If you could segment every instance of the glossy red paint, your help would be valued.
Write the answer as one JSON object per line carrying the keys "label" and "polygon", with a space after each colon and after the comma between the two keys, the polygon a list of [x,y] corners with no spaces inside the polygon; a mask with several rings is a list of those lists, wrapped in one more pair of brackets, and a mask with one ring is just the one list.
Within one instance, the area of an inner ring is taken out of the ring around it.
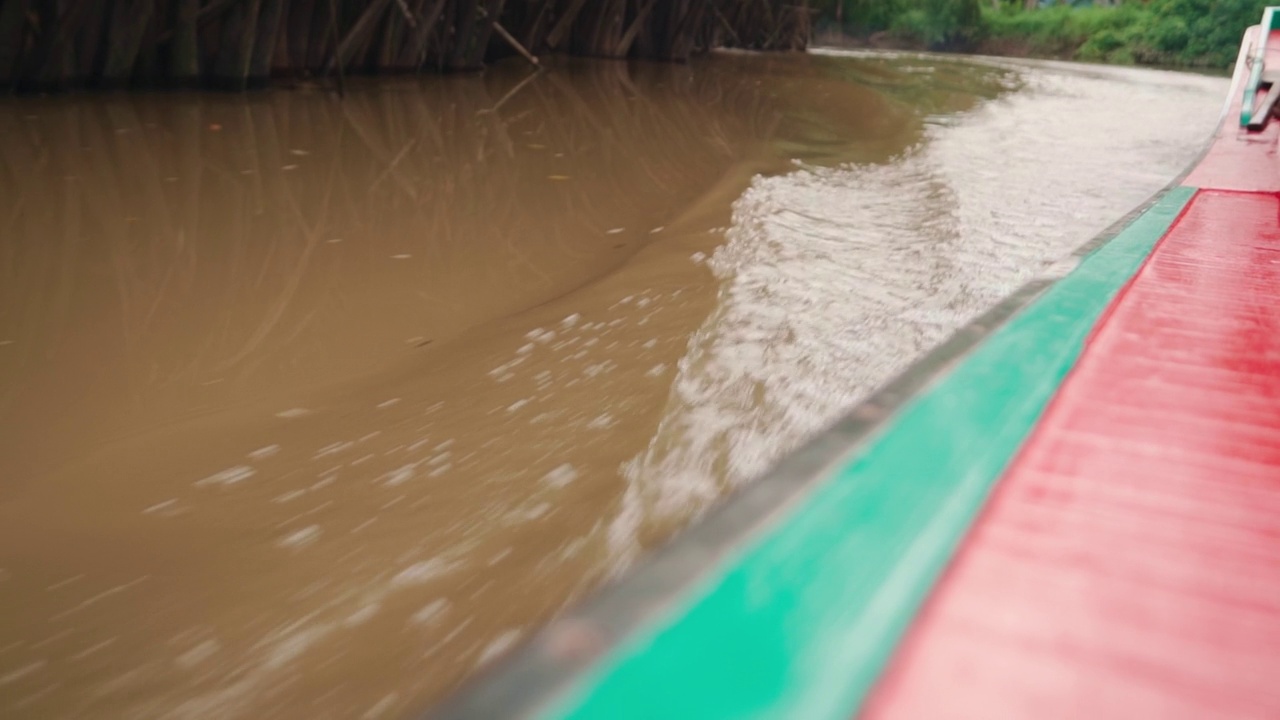
{"label": "glossy red paint", "polygon": [[863,711],[865,718],[1010,718],[1280,718],[1280,195],[1200,191],[1099,326],[1079,362],[999,486],[987,510],[909,633]]}
{"label": "glossy red paint", "polygon": [[[1277,154],[1277,142],[1280,138],[1280,119],[1273,119],[1261,132],[1250,132],[1239,127],[1243,83],[1248,71],[1246,64],[1239,61],[1226,118],[1207,154],[1187,178],[1185,184],[1193,187],[1254,192],[1280,192],[1280,158]],[[1280,68],[1280,31],[1272,31],[1268,42],[1266,67]],[[1253,47],[1253,38],[1257,33],[1257,28],[1251,28],[1242,45],[1242,54]],[[1256,104],[1260,106],[1266,97],[1263,93]]]}

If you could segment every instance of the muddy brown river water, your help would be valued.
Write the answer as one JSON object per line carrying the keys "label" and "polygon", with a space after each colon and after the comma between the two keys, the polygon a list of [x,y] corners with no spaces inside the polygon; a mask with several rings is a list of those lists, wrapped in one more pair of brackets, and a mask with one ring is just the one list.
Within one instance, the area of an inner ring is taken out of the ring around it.
{"label": "muddy brown river water", "polygon": [[343,100],[307,87],[239,97],[207,94],[81,95],[0,100],[0,716],[7,718],[410,718],[799,442],[1030,276],[1062,270],[1058,260],[1166,183],[1193,159],[1218,118],[1226,79],[1129,69],[888,54],[723,55],[680,66],[561,62],[538,76],[513,63],[479,76],[357,81]]}

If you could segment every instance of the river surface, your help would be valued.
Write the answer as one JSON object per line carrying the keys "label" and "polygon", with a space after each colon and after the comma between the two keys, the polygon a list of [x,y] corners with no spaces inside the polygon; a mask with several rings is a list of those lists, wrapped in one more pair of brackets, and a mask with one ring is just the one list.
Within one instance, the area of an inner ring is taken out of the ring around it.
{"label": "river surface", "polygon": [[538,76],[511,62],[478,76],[356,81],[344,100],[305,86],[244,97],[206,94],[81,95],[0,101],[0,716],[7,718],[410,718],[797,444],[1027,279],[1040,273],[1165,184],[1194,158],[1215,125],[1228,85],[1224,78],[1065,64],[884,54],[718,55],[682,66],[562,61]]}

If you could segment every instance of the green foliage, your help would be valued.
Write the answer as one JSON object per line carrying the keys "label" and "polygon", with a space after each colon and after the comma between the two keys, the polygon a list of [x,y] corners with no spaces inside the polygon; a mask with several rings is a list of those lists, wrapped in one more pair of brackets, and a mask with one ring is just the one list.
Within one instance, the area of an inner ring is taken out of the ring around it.
{"label": "green foliage", "polygon": [[835,19],[837,5],[841,5],[842,30],[859,37],[887,31],[899,39],[933,49],[968,49],[983,41],[995,44],[989,49],[1018,48],[1032,55],[1118,63],[1131,63],[1228,69],[1234,61],[1244,29],[1258,22],[1268,0],[1125,0],[1119,6],[1108,7],[1066,4],[1028,10],[1020,0],[861,0],[819,0],[815,4],[828,24]]}
{"label": "green foliage", "polygon": [[984,17],[989,37],[1023,42],[1031,54],[1042,56],[1063,57],[1102,61],[1109,59],[1110,54],[1127,46],[1131,40],[1132,28],[1146,12],[1142,5],[1127,4],[1116,7],[1072,7],[1064,5],[1029,11],[1018,8],[985,13]]}
{"label": "green foliage", "polygon": [[836,6],[843,6],[841,15],[842,29],[853,34],[867,34],[887,30],[897,16],[903,12],[901,0],[821,0],[816,4],[821,17],[833,20],[836,16]]}
{"label": "green foliage", "polygon": [[1164,60],[1180,64],[1215,66],[1224,67],[1230,65],[1236,57],[1241,35],[1246,27],[1258,23],[1263,10],[1268,3],[1264,0],[1152,0],[1150,5],[1151,21],[1143,37],[1149,50],[1162,56]]}
{"label": "green foliage", "polygon": [[978,0],[822,0],[816,4],[821,17],[829,23],[835,22],[837,6],[841,6],[841,30],[860,37],[887,31],[900,38],[932,48],[955,48],[967,46],[980,36],[982,17]]}
{"label": "green foliage", "polygon": [[930,48],[963,47],[971,45],[981,34],[982,17],[977,0],[915,0],[907,11],[897,17],[890,27],[890,31],[899,36],[920,42]]}

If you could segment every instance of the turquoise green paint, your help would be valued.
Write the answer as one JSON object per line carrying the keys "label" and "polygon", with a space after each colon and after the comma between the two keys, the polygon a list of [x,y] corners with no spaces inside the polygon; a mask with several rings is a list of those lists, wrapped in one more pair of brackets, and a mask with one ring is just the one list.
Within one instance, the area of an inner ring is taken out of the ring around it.
{"label": "turquoise green paint", "polygon": [[914,614],[963,537],[996,480],[1075,361],[1095,322],[1195,192],[1192,188],[1174,188],[1110,242],[1100,248],[899,412],[890,425],[863,445],[767,533],[751,540],[689,590],[670,610],[633,635],[537,717],[597,720],[846,719],[859,706]]}

